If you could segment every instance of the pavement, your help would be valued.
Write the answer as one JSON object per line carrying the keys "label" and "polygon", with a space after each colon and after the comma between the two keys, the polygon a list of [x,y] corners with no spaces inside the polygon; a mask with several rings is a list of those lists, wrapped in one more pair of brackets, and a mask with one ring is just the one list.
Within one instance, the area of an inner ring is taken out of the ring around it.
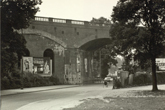
{"label": "pavement", "polygon": [[[81,85],[56,85],[52,86],[47,86],[39,87],[35,87],[20,89],[13,89],[5,90],[1,90],[1,96],[4,96],[18,94],[29,93],[34,92],[45,91],[58,89],[69,88],[78,87]],[[150,85],[148,85],[146,86],[131,87],[127,88],[115,89],[111,92],[115,94],[114,95],[118,93],[119,91],[119,93],[123,92],[121,93],[128,91],[133,91],[131,90],[136,91],[138,90],[139,91],[152,90],[152,86]],[[162,85],[158,85],[158,89],[160,90],[164,90],[165,92],[165,84],[160,84]]]}
{"label": "pavement", "polygon": [[1,90],[1,96],[4,96],[18,94],[29,93],[34,92],[45,91],[59,89],[67,88],[71,88],[81,86],[79,85],[53,85],[55,86],[50,86],[36,87],[27,88],[19,89],[15,89]]}

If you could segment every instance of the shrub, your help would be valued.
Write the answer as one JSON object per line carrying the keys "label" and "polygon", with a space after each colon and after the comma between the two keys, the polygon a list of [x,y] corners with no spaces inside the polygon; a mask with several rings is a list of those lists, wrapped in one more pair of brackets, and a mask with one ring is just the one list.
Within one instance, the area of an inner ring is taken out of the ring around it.
{"label": "shrub", "polygon": [[1,81],[1,87],[2,91],[4,89],[9,89],[10,87],[10,81],[7,76],[4,76]]}
{"label": "shrub", "polygon": [[53,76],[52,75],[49,79],[51,83],[52,81],[53,85],[60,84],[60,82],[58,78],[59,77]]}
{"label": "shrub", "polygon": [[122,86],[120,79],[116,78],[113,78],[113,89],[117,88],[121,88]]}
{"label": "shrub", "polygon": [[23,73],[19,72],[21,71],[17,69],[13,71],[12,76],[14,78],[20,79],[21,78],[21,74]]}
{"label": "shrub", "polygon": [[19,87],[21,86],[21,80],[16,78],[15,77],[14,82],[18,88]]}
{"label": "shrub", "polygon": [[142,85],[151,84],[151,76],[149,76],[146,74],[141,74],[141,75],[134,77],[133,84],[136,85]]}
{"label": "shrub", "polygon": [[157,83],[160,84],[165,84],[165,72],[161,72],[163,73],[157,73]]}
{"label": "shrub", "polygon": [[12,77],[8,77],[6,76],[2,78],[1,83],[1,88],[2,90],[6,89],[10,89],[19,88],[21,85],[20,79]]}
{"label": "shrub", "polygon": [[12,77],[9,77],[10,81],[10,89],[12,89],[19,88],[21,85],[20,79]]}
{"label": "shrub", "polygon": [[126,78],[124,81],[124,87],[130,86],[129,82],[129,78]]}
{"label": "shrub", "polygon": [[23,75],[23,82],[22,79],[21,75],[19,71],[15,72],[12,75],[12,77],[8,77],[6,76],[2,78],[1,83],[1,89],[8,89],[21,88],[22,86],[26,88],[27,87],[35,87],[44,86],[55,85],[60,84],[60,83],[59,79],[55,76],[47,77],[43,77],[39,75],[30,73],[27,73]]}

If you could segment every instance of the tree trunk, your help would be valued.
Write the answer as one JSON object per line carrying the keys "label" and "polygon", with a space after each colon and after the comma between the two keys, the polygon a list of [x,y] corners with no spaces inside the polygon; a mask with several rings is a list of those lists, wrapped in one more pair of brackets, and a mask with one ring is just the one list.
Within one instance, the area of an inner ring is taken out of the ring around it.
{"label": "tree trunk", "polygon": [[156,69],[156,64],[154,56],[151,61],[152,61],[152,91],[158,91],[157,82]]}

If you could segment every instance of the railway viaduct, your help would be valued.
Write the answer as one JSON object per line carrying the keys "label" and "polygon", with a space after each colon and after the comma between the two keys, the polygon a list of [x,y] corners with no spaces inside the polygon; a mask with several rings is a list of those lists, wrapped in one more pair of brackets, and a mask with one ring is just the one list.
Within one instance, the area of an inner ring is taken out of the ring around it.
{"label": "railway viaduct", "polygon": [[26,29],[23,29],[22,32],[27,42],[28,56],[35,57],[50,57],[52,60],[52,75],[57,77],[59,78],[61,83],[75,84],[80,83],[90,83],[94,77],[93,64],[93,52],[103,46],[110,43],[111,42],[109,33],[110,25],[104,24],[93,24],[87,21],[82,21],[66,19],[51,18],[43,17],[35,17],[35,19],[30,22],[30,26]]}

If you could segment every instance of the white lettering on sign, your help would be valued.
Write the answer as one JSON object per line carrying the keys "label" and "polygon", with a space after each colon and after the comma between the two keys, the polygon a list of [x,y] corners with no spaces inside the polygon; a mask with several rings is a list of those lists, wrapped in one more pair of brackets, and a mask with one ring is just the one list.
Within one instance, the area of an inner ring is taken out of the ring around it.
{"label": "white lettering on sign", "polygon": [[160,70],[161,71],[165,71],[165,58],[156,58],[156,64],[158,67],[158,72]]}
{"label": "white lettering on sign", "polygon": [[33,63],[36,64],[43,64],[44,63],[43,59],[35,58],[34,57]]}

